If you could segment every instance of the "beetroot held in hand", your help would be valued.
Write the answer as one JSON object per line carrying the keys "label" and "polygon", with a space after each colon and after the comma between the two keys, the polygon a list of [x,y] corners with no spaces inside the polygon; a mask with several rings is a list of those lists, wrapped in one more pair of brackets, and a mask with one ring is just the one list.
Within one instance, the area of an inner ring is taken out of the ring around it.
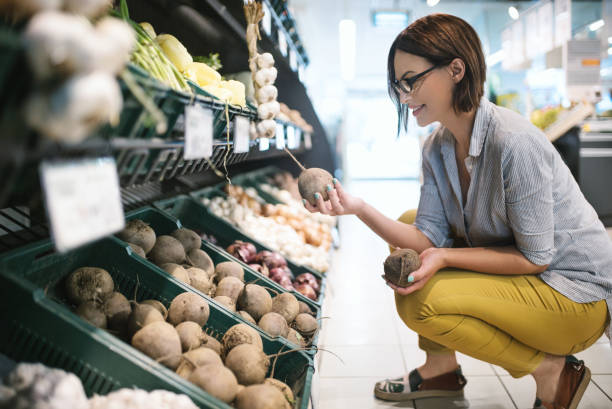
{"label": "beetroot held in hand", "polygon": [[332,184],[333,177],[330,173],[323,169],[317,168],[310,168],[301,172],[301,173],[298,179],[298,186],[299,192],[303,199],[306,199],[311,205],[315,206],[316,204],[315,193],[319,193],[322,197],[324,201],[329,199],[327,192],[327,185]]}
{"label": "beetroot held in hand", "polygon": [[411,284],[408,280],[410,273],[418,269],[421,264],[419,254],[415,251],[411,249],[400,249],[396,250],[388,256],[384,263],[384,278],[399,287],[406,287]]}

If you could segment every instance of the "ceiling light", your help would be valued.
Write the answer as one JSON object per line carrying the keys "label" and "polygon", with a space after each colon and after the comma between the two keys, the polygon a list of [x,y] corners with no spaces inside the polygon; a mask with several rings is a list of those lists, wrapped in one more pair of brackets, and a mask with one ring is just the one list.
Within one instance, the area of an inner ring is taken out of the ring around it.
{"label": "ceiling light", "polygon": [[438,4],[440,0],[427,0],[427,4],[429,7],[433,7],[437,5]]}
{"label": "ceiling light", "polygon": [[519,13],[518,9],[514,6],[510,6],[508,9],[508,13],[510,17],[514,20],[517,20],[519,17]]}
{"label": "ceiling light", "polygon": [[399,27],[403,28],[407,26],[409,21],[410,15],[408,11],[400,9],[380,9],[376,10],[372,10],[372,21],[374,26],[377,27],[385,26],[386,27]]}
{"label": "ceiling light", "polygon": [[341,75],[344,80],[349,81],[354,79],[355,75],[356,45],[356,25],[354,21],[345,19],[340,21],[339,26],[340,50],[340,61]]}
{"label": "ceiling light", "polygon": [[595,31],[599,29],[605,25],[603,18],[592,23],[588,26],[590,31]]}

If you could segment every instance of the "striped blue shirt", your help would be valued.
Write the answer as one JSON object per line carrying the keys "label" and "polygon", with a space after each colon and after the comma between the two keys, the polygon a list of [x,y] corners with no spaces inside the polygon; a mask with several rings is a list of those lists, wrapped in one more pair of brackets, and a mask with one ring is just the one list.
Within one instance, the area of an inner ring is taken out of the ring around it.
{"label": "striped blue shirt", "polygon": [[584,197],[570,171],[558,153],[542,132],[519,114],[495,105],[483,98],[477,111],[465,165],[471,177],[471,181],[464,207],[455,155],[454,136],[442,125],[428,138],[423,147],[423,182],[415,226],[428,237],[436,247],[451,247],[456,240],[463,241],[470,247],[514,245],[531,262],[538,265],[550,264],[548,270],[540,274],[543,281],[572,300],[581,303],[606,300],[612,317],[612,242],[593,208]]}

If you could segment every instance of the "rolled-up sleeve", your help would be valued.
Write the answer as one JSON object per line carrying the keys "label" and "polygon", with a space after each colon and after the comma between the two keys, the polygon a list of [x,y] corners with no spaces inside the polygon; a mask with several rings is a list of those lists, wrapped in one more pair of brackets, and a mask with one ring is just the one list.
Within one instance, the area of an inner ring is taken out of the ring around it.
{"label": "rolled-up sleeve", "polygon": [[421,194],[416,217],[414,225],[424,234],[425,234],[435,247],[451,247],[454,241],[450,236],[450,230],[449,225],[431,167],[427,159],[423,157],[423,184],[421,187]]}
{"label": "rolled-up sleeve", "polygon": [[509,224],[514,236],[516,247],[532,263],[538,265],[545,265],[550,264],[556,252],[554,243],[553,186],[552,153],[545,151],[541,144],[536,143],[531,135],[520,135],[506,147],[503,157],[505,202],[506,210]]}

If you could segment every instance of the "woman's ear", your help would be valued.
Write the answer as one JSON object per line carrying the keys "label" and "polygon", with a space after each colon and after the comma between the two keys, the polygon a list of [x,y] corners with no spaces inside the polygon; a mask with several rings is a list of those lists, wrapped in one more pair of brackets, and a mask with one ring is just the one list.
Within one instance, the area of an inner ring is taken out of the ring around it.
{"label": "woman's ear", "polygon": [[454,58],[448,67],[449,72],[454,83],[457,83],[461,81],[465,74],[465,64],[463,60],[459,58]]}

